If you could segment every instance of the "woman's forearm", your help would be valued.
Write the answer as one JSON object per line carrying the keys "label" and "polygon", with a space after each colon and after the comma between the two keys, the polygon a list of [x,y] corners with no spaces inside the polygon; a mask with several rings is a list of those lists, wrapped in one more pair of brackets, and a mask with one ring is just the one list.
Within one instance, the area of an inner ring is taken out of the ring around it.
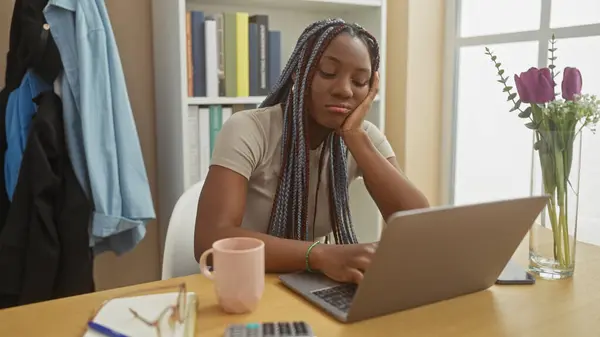
{"label": "woman's forearm", "polygon": [[383,216],[386,220],[392,213],[403,210],[422,208],[430,207],[426,198],[391,162],[382,156],[372,143],[365,131],[361,130],[344,135],[344,140],[346,144],[362,173],[365,184]]}
{"label": "woman's forearm", "polygon": [[[200,245],[201,249],[198,251],[202,252],[211,247],[212,243],[218,240],[231,237],[252,237],[263,241],[265,245],[265,270],[269,273],[284,273],[305,270],[306,266],[306,255],[308,248],[314,243],[310,241],[301,241],[284,239],[238,227],[228,227],[211,230],[212,233],[203,233]],[[311,252],[309,262],[312,269],[318,266],[318,250],[316,246]],[[199,260],[199,253],[196,259]]]}

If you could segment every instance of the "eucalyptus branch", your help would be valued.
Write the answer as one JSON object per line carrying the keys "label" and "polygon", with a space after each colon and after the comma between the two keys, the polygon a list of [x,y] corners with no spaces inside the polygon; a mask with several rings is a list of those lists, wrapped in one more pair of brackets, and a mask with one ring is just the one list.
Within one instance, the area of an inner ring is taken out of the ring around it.
{"label": "eucalyptus branch", "polygon": [[[549,70],[550,68],[552,79],[554,79],[560,74],[559,70],[556,74],[555,71],[556,65],[554,64],[554,60],[555,62],[557,58],[555,55],[557,48],[555,45],[556,41],[555,36],[553,33],[551,40],[550,39],[551,46],[548,50],[550,53],[550,57],[547,59],[550,61],[550,65],[548,66]],[[554,94],[556,96],[559,94],[555,91]],[[553,85],[556,86],[556,83]]]}
{"label": "eucalyptus branch", "polygon": [[554,62],[557,58],[554,54],[554,52],[558,49],[555,47],[556,39],[555,41],[555,36],[553,33],[551,40],[550,39],[551,47],[551,48],[547,50],[550,52],[550,57],[547,59],[550,61],[550,65],[547,67],[551,70],[552,78],[554,78],[559,74],[557,73],[555,74],[554,70],[556,67],[554,63]]}
{"label": "eucalyptus branch", "polygon": [[486,55],[490,56],[492,62],[497,70],[497,74],[500,78],[500,80],[496,80],[504,86],[503,91],[507,93],[508,96],[507,101],[512,101],[513,105],[509,112],[512,112],[517,110],[521,112],[517,115],[522,118],[528,118],[533,121],[531,118],[531,107],[528,107],[524,110],[520,108],[521,103],[521,99],[516,99],[517,93],[512,91],[514,87],[507,85],[508,77],[504,77],[505,70],[501,68],[501,63],[497,61],[497,56],[493,54],[489,48],[485,47]]}

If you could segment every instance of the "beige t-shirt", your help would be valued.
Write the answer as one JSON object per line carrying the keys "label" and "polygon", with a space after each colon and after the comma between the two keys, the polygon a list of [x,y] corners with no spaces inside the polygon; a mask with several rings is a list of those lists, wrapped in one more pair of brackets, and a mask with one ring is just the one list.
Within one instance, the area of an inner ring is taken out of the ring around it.
{"label": "beige t-shirt", "polygon": [[[281,141],[283,129],[283,113],[280,105],[271,107],[241,111],[234,113],[224,124],[217,137],[212,156],[211,165],[218,165],[233,170],[248,179],[248,187],[246,207],[241,227],[259,232],[266,233],[268,229],[271,212],[279,180],[281,156]],[[316,220],[313,225],[315,206],[315,198],[318,179],[318,166],[323,145],[318,148],[310,151],[309,157],[310,167],[310,175],[308,205],[308,219],[309,237],[318,238],[328,235],[331,231],[329,212],[328,165],[329,156],[325,153],[324,165],[321,170]],[[363,127],[379,152],[386,158],[394,157],[394,153],[384,134],[370,122],[364,121]],[[353,157],[348,150],[348,184],[362,175]]]}

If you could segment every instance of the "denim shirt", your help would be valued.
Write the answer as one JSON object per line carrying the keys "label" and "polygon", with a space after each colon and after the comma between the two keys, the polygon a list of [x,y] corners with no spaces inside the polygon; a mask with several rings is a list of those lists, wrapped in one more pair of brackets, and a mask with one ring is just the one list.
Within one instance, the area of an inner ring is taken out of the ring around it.
{"label": "denim shirt", "polygon": [[119,255],[132,250],[145,236],[147,222],[156,218],[136,127],[126,88],[124,75],[117,47],[104,0],[50,0],[43,11],[62,59],[64,71],[61,89],[62,93],[64,121],[69,153],[75,173],[86,194],[93,201],[94,209],[91,226],[91,245],[96,253],[112,250]]}

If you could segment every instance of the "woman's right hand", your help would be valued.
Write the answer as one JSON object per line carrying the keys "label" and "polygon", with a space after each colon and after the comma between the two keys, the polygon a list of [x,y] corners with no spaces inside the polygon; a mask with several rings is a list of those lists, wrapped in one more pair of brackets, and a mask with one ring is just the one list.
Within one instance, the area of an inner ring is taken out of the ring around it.
{"label": "woman's right hand", "polygon": [[370,243],[366,244],[328,245],[324,244],[320,244],[314,247],[309,256],[309,261],[311,268],[318,270],[330,278],[339,282],[354,283],[358,283],[362,280],[364,271],[369,267],[377,247],[377,243]]}

